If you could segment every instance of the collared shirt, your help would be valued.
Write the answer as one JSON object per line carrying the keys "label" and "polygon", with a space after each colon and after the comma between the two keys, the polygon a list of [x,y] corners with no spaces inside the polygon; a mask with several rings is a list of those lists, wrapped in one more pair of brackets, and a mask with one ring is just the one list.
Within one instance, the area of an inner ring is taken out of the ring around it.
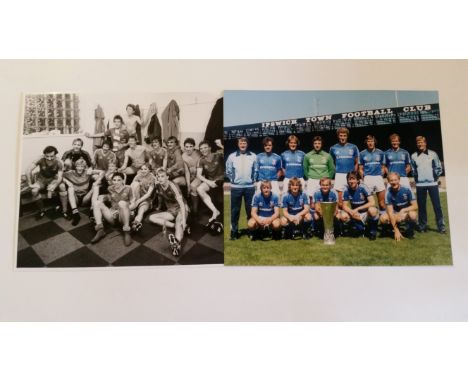
{"label": "collared shirt", "polygon": [[259,181],[268,180],[272,181],[276,181],[278,177],[277,175],[278,171],[282,168],[282,159],[278,154],[274,153],[267,154],[266,152],[261,152],[263,153],[258,154],[256,159],[257,171],[258,174],[257,179]]}
{"label": "collared shirt", "polygon": [[299,213],[304,210],[304,206],[309,204],[308,198],[304,192],[302,192],[295,196],[288,192],[282,196],[283,197],[281,201],[281,208],[287,208],[288,214],[294,215]]}
{"label": "collared shirt", "polygon": [[303,167],[305,176],[309,179],[321,179],[325,177],[328,178],[333,179],[335,171],[335,168],[332,156],[323,150],[317,152],[313,150],[305,155],[303,163]]}
{"label": "collared shirt", "polygon": [[356,158],[359,159],[359,151],[356,145],[349,143],[347,143],[344,145],[337,143],[330,148],[330,154],[335,161],[336,173],[347,173],[355,169]]}
{"label": "collared shirt", "polygon": [[305,155],[304,151],[298,150],[292,151],[288,150],[281,154],[282,161],[283,167],[285,170],[285,178],[291,178],[295,177],[302,178],[304,177],[304,172],[303,163]]}
{"label": "collared shirt", "polygon": [[403,186],[399,186],[401,187],[395,192],[391,187],[386,191],[385,200],[385,205],[392,205],[395,211],[397,212],[404,208],[411,206],[411,201],[415,200],[415,196],[410,189]]}
{"label": "collared shirt", "polygon": [[402,177],[407,177],[406,166],[411,163],[409,153],[405,150],[400,148],[397,150],[390,149],[385,152],[385,163],[388,169],[388,173],[394,172],[398,173]]}
{"label": "collared shirt", "polygon": [[[350,186],[346,187],[343,193],[343,201],[350,202],[352,210],[367,203],[368,203],[368,198],[371,194],[369,189],[365,184],[360,184],[354,190],[349,187]],[[364,210],[360,212],[365,212]]]}
{"label": "collared shirt", "polygon": [[226,175],[229,179],[231,183],[231,187],[236,188],[243,188],[254,187],[254,183],[257,177],[256,170],[256,155],[250,151],[247,151],[243,153],[238,150],[229,155],[226,164]]}
{"label": "collared shirt", "polygon": [[337,202],[338,200],[338,196],[337,192],[333,189],[329,189],[331,190],[326,194],[320,189],[314,193],[313,198],[313,199],[315,203],[328,202]]}
{"label": "collared shirt", "polygon": [[411,164],[414,177],[417,187],[428,186],[438,186],[438,179],[443,171],[441,162],[438,156],[434,151],[426,149],[424,152],[416,152],[411,155]]}
{"label": "collared shirt", "polygon": [[262,192],[255,194],[252,200],[252,207],[257,209],[257,214],[261,217],[271,217],[274,213],[275,208],[279,206],[279,196],[274,193],[269,193],[271,194],[267,197],[265,197]]}
{"label": "collared shirt", "polygon": [[364,176],[370,175],[371,176],[382,176],[382,167],[385,163],[385,155],[383,151],[379,149],[374,149],[373,151],[365,150],[361,151],[359,159],[359,164],[363,166]]}

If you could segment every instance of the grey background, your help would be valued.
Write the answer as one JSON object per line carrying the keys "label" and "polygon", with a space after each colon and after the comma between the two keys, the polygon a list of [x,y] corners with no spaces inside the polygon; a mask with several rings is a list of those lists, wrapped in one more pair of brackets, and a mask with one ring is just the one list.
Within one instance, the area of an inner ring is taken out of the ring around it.
{"label": "grey background", "polygon": [[[0,61],[1,149],[2,154],[0,288],[0,320],[5,321],[56,321],[249,320],[464,320],[468,319],[468,238],[466,224],[466,190],[468,186],[468,173],[465,166],[468,116],[468,61],[263,61]],[[223,266],[77,270],[16,270],[14,252],[16,236],[18,154],[20,103],[21,92],[73,91],[78,92],[216,92],[221,95],[223,89],[266,89],[353,90],[362,89],[439,90],[448,193],[454,267],[228,267]]]}

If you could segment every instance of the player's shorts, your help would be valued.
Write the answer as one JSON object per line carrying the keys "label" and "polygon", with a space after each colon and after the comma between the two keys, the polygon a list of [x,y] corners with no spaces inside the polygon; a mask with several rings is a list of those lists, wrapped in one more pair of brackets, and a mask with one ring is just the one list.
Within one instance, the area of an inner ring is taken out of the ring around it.
{"label": "player's shorts", "polygon": [[[283,193],[286,193],[288,190],[288,186],[290,178],[286,178],[286,176],[283,181],[283,184],[282,189]],[[302,178],[297,178],[300,180],[302,187],[302,191],[305,191],[306,185],[305,180]]]}
{"label": "player's shorts", "polygon": [[[400,185],[410,189],[411,190],[410,182],[408,177],[400,177]],[[387,189],[390,188],[390,183],[387,183]]]}
{"label": "player's shorts", "polygon": [[[272,192],[276,194],[276,195],[280,195],[281,194],[279,186],[279,182],[276,180],[272,181],[269,182],[271,182]],[[260,192],[261,181],[260,181],[256,183],[256,192]]]}
{"label": "player's shorts", "polygon": [[32,184],[31,189],[36,189],[40,190],[45,189],[50,185],[54,185],[56,187],[58,186],[57,177],[50,178],[46,178],[38,174],[37,176],[34,184]]}
{"label": "player's shorts", "polygon": [[345,173],[337,173],[335,174],[334,189],[337,191],[343,192],[344,190],[347,186],[347,180],[346,178],[347,174]]}
{"label": "player's shorts", "polygon": [[153,206],[153,204],[151,198],[149,198],[141,202],[137,205],[136,210],[137,210],[143,206],[147,206],[149,211],[150,210],[151,210]]}
{"label": "player's shorts", "polygon": [[[175,206],[172,206],[165,211],[163,211],[169,213],[174,217],[174,221],[176,219],[181,210],[179,205]],[[186,215],[188,215],[189,209],[187,205],[185,203],[185,207]],[[187,216],[186,217],[187,219]]]}
{"label": "player's shorts", "polygon": [[374,175],[366,175],[364,178],[364,184],[368,187],[372,194],[373,193],[380,192],[385,190],[386,189],[383,178],[381,175],[372,176]]}
{"label": "player's shorts", "polygon": [[307,193],[309,197],[313,197],[314,193],[320,188],[320,179],[310,179],[310,177],[307,181]]}

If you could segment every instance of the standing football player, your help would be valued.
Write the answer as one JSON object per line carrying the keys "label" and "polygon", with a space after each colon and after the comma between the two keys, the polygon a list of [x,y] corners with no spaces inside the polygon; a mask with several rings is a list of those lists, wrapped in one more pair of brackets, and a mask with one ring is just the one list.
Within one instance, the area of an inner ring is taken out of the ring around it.
{"label": "standing football player", "polygon": [[359,151],[356,145],[348,142],[349,136],[349,130],[346,128],[339,128],[337,131],[338,143],[334,145],[330,148],[330,154],[335,162],[335,166],[336,170],[334,188],[338,193],[339,199],[342,199],[343,190],[347,187],[346,177],[349,172],[358,170]]}
{"label": "standing football player", "polygon": [[416,190],[417,202],[419,207],[418,226],[418,231],[423,232],[427,232],[427,213],[426,202],[428,193],[433,206],[438,232],[442,234],[446,233],[445,223],[440,201],[438,179],[443,171],[441,162],[436,152],[427,149],[427,142],[424,136],[416,136],[417,152],[413,153],[411,157],[412,166],[414,177],[416,184]]}
{"label": "standing football player", "polygon": [[231,185],[231,227],[230,240],[237,240],[240,236],[238,226],[242,201],[244,199],[247,221],[251,216],[251,211],[252,199],[255,193],[255,179],[257,178],[256,169],[256,155],[248,149],[248,141],[246,137],[240,137],[237,141],[238,149],[229,155],[226,164],[226,175],[230,181]]}
{"label": "standing football player", "polygon": [[303,151],[297,149],[300,143],[298,137],[294,135],[290,135],[287,140],[286,143],[289,149],[281,154],[283,170],[284,171],[283,190],[284,194],[289,188],[289,180],[294,177],[298,178],[301,183],[302,190],[305,190],[306,185],[305,184],[303,163],[305,155]]}
{"label": "standing football player", "polygon": [[385,166],[387,175],[387,179],[389,182],[388,174],[394,172],[399,174],[400,178],[400,184],[405,187],[411,189],[408,176],[411,170],[411,161],[409,153],[405,150],[400,147],[400,136],[397,134],[392,134],[389,138],[392,147],[385,152]]}
{"label": "standing football player", "polygon": [[259,192],[261,187],[262,181],[270,181],[272,191],[279,196],[280,192],[278,181],[278,177],[282,174],[282,161],[280,156],[272,151],[273,149],[273,139],[270,137],[265,137],[262,142],[264,148],[264,152],[258,154],[256,159],[257,173],[257,192]]}
{"label": "standing football player", "polygon": [[322,149],[323,145],[322,137],[316,135],[313,139],[313,150],[306,154],[303,162],[304,174],[307,179],[307,190],[309,197],[313,197],[315,191],[320,188],[320,179],[325,178],[333,179],[335,172],[335,168],[332,156]]}
{"label": "standing football player", "polygon": [[368,149],[361,151],[359,159],[359,174],[364,183],[368,188],[371,193],[375,193],[377,196],[380,209],[385,211],[385,186],[383,178],[383,175],[385,171],[385,153],[376,147],[377,141],[373,135],[366,135],[365,143]]}

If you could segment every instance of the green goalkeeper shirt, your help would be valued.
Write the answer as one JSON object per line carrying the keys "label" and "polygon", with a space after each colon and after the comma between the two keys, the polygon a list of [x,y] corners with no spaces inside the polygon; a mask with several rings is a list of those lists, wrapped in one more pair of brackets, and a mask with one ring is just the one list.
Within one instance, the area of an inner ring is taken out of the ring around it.
{"label": "green goalkeeper shirt", "polygon": [[319,153],[313,150],[305,155],[303,163],[304,174],[307,179],[321,179],[325,177],[333,179],[335,172],[335,167],[331,155],[322,150]]}

